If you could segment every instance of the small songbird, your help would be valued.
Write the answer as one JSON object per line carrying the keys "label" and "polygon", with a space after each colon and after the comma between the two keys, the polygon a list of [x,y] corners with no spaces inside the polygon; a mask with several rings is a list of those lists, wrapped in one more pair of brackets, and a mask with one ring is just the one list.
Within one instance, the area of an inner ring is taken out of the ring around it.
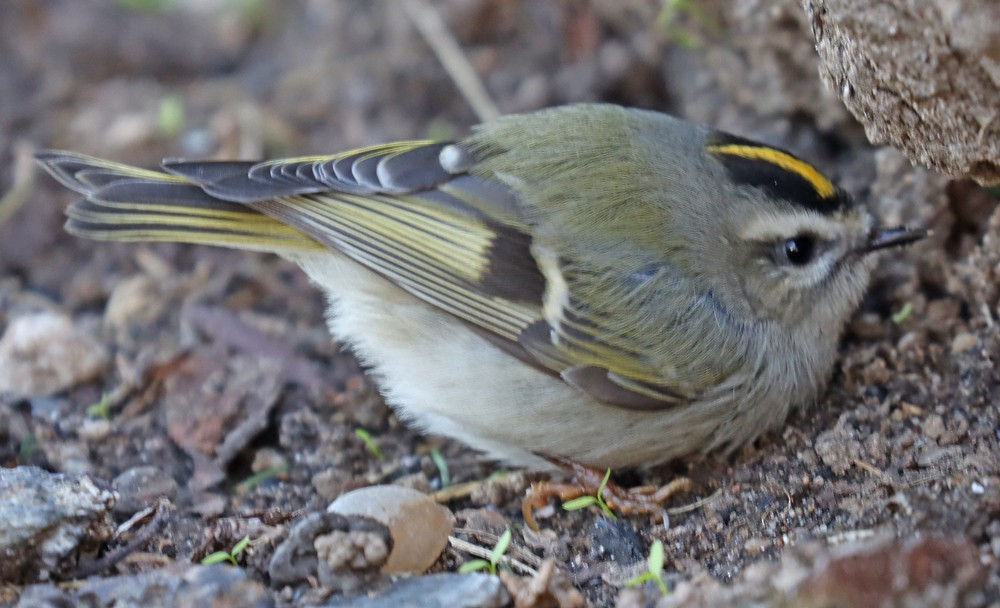
{"label": "small songbird", "polygon": [[783,423],[791,407],[814,401],[831,371],[841,330],[865,291],[877,251],[923,238],[925,230],[880,227],[868,210],[840,190],[811,165],[784,151],[655,112],[595,104],[560,107],[508,117],[480,126],[459,142],[403,141],[335,154],[256,162],[194,162],[165,159],[162,171],[145,170],[70,152],[44,151],[36,156],[49,173],[84,197],[68,208],[68,232],[101,240],[201,243],[277,253],[297,263],[327,296],[329,331],[348,344],[372,370],[399,417],[428,432],[452,437],[512,465],[549,469],[551,457],[603,468],[654,464],[692,452],[735,447]]}

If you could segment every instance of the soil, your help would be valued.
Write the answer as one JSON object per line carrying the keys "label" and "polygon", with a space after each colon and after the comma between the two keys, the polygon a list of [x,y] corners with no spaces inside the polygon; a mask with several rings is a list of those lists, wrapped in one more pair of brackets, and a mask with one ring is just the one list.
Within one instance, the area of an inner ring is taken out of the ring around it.
{"label": "soil", "polygon": [[[460,136],[479,120],[406,13],[390,2],[9,1],[0,4],[0,222],[0,334],[20,318],[46,311],[69,317],[105,357],[102,365],[47,395],[0,396],[0,459],[5,467],[29,465],[106,480],[121,494],[113,516],[119,524],[164,495],[170,499],[161,529],[144,546],[96,576],[129,575],[199,559],[240,539],[252,514],[278,527],[356,487],[394,482],[428,491],[442,489],[441,456],[452,485],[481,480],[478,490],[446,502],[473,543],[512,528],[512,552],[551,560],[592,605],[652,605],[660,594],[653,586],[625,589],[657,538],[666,548],[664,572],[675,602],[779,605],[809,596],[819,606],[846,587],[901,597],[858,574],[830,580],[837,556],[881,551],[878,562],[943,564],[971,575],[928,579],[953,594],[938,595],[910,580],[913,597],[982,606],[1000,604],[1000,382],[993,363],[1000,357],[1000,220],[996,193],[910,165],[897,151],[873,148],[835,97],[823,91],[805,18],[796,2],[703,4],[673,12],[654,1],[551,2],[454,0],[434,4],[501,113],[579,101],[607,101],[669,112],[793,150],[811,160],[887,221],[925,225],[934,235],[913,247],[885,255],[867,297],[847,329],[827,393],[776,431],[731,455],[696,456],[649,470],[614,472],[621,485],[663,484],[680,475],[694,480],[692,492],[673,498],[667,523],[636,517],[608,519],[597,507],[567,512],[554,506],[539,511],[540,533],[524,527],[520,498],[533,475],[507,473],[457,443],[419,435],[395,419],[353,357],[328,338],[322,300],[298,268],[274,256],[185,245],[97,243],[75,239],[61,230],[62,210],[73,196],[47,177],[31,174],[30,154],[39,148],[63,148],[151,167],[162,157],[253,158],[326,153],[397,139]],[[450,547],[431,571],[452,572],[472,557]],[[243,560],[249,579],[268,584],[266,561]],[[305,601],[285,589],[268,587],[269,600],[288,606]],[[4,587],[0,601],[15,602],[29,580]],[[382,453],[381,459],[354,431],[364,428]],[[782,586],[797,566],[804,575]]]}

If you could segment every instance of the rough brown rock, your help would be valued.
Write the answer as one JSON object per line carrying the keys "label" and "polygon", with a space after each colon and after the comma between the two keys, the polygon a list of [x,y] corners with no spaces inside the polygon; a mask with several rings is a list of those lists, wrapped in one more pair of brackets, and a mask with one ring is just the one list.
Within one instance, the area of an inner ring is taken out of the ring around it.
{"label": "rough brown rock", "polygon": [[864,125],[869,139],[875,144],[891,144],[903,150],[910,160],[956,176],[967,176],[983,184],[1000,184],[1000,38],[996,34],[1000,25],[1000,5],[993,0],[895,0],[874,3],[867,0],[801,0],[812,27],[821,61],[820,73],[828,85],[839,92],[849,110]]}

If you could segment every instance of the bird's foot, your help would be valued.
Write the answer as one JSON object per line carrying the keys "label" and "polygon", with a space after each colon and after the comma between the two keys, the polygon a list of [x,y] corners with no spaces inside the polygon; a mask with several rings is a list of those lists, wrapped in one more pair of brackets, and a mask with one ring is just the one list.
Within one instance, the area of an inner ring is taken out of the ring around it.
{"label": "bird's foot", "polygon": [[546,505],[551,498],[555,497],[564,502],[585,496],[600,496],[602,501],[612,510],[628,515],[652,515],[658,519],[663,519],[665,512],[662,505],[676,493],[689,490],[693,484],[689,478],[678,478],[661,487],[643,486],[626,489],[610,481],[605,483],[605,471],[569,460],[558,458],[548,458],[562,469],[572,472],[573,481],[544,481],[532,483],[522,503],[522,510],[525,521],[533,529],[539,529],[533,511]]}

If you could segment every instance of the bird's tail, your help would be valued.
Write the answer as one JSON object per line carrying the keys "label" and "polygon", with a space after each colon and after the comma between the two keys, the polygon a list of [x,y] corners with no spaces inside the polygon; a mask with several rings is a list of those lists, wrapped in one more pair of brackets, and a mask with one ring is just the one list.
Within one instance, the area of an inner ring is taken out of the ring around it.
{"label": "bird's tail", "polygon": [[[322,247],[318,242],[300,231],[241,204],[220,199],[206,193],[198,183],[188,178],[159,171],[143,169],[72,152],[48,150],[36,153],[37,161],[63,185],[83,195],[67,209],[66,230],[75,235],[98,240],[129,241],[162,241],[204,244],[273,252],[314,250]],[[202,163],[204,171],[217,174],[247,172],[255,163],[247,162]]]}

